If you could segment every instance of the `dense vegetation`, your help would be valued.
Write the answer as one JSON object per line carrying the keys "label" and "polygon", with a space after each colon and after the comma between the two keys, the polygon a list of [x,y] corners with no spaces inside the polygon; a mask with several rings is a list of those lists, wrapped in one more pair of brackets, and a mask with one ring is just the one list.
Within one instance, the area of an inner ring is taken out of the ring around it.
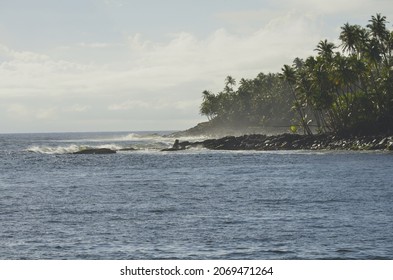
{"label": "dense vegetation", "polygon": [[264,127],[275,126],[284,126],[291,127],[294,132],[295,125],[301,128],[305,134],[330,132],[337,133],[358,134],[393,133],[393,31],[388,30],[386,17],[378,14],[370,18],[368,26],[364,27],[347,23],[342,26],[339,39],[342,43],[338,46],[326,40],[320,41],[315,50],[318,54],[304,59],[296,58],[291,65],[284,65],[281,73],[271,74],[260,73],[255,79],[241,79],[238,87],[235,91],[236,81],[230,76],[226,77],[224,89],[215,95],[208,91],[203,91],[203,101],[200,108],[201,114],[207,116],[210,122],[242,127],[260,126]]}

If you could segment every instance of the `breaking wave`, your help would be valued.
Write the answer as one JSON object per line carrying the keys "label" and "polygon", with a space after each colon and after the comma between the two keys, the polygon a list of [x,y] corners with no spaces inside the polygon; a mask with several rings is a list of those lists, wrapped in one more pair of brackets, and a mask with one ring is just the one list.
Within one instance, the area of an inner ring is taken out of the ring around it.
{"label": "breaking wave", "polygon": [[119,152],[141,151],[146,152],[160,151],[160,150],[172,147],[173,143],[177,138],[181,141],[189,141],[193,142],[198,141],[205,140],[205,137],[179,137],[168,136],[158,133],[114,133],[112,134],[94,134],[88,135],[84,134],[74,138],[62,138],[52,139],[45,143],[42,143],[29,146],[25,151],[42,154],[71,154],[87,150],[103,149],[104,148]]}
{"label": "breaking wave", "polygon": [[125,148],[122,147],[117,145],[111,144],[100,145],[94,146],[84,145],[70,144],[72,145],[62,146],[33,146],[26,149],[26,151],[35,153],[44,154],[71,154],[79,152],[85,150],[89,150],[102,149],[104,148],[116,151],[118,151]]}
{"label": "breaking wave", "polygon": [[165,135],[158,133],[129,133],[125,134],[102,135],[98,135],[90,138],[72,139],[62,140],[56,140],[59,142],[91,142],[130,142],[128,141],[135,142],[150,142],[155,143],[153,142],[161,143],[159,142],[166,143],[173,143],[175,139],[191,141],[195,141],[204,140],[208,138],[203,136],[193,137],[175,137],[171,135]]}

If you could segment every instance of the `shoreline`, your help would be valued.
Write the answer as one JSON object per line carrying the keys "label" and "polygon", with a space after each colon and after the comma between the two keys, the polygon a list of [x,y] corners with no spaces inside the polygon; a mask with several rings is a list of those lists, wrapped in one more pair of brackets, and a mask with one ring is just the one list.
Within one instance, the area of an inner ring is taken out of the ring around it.
{"label": "shoreline", "polygon": [[252,134],[240,136],[226,136],[221,138],[211,139],[196,142],[184,141],[176,141],[172,148],[162,150],[165,151],[170,151],[185,150],[194,147],[201,147],[213,150],[254,150],[258,151],[287,150],[351,150],[355,151],[378,150],[386,150],[393,151],[393,135],[363,136],[340,136],[331,134],[311,135],[304,135],[284,133],[282,134],[268,136],[263,134]]}

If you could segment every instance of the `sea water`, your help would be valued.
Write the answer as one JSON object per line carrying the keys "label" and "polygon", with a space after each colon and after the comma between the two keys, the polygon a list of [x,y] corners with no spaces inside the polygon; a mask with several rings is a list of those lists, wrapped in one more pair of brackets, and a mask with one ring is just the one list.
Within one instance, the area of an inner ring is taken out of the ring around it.
{"label": "sea water", "polygon": [[[0,134],[0,259],[393,259],[393,154],[389,152],[299,151],[213,151],[200,148],[174,152],[162,152],[161,149],[170,147],[175,139],[156,133],[118,133]],[[82,149],[104,147],[118,150],[133,148],[137,149],[104,155],[77,155],[72,153]]]}

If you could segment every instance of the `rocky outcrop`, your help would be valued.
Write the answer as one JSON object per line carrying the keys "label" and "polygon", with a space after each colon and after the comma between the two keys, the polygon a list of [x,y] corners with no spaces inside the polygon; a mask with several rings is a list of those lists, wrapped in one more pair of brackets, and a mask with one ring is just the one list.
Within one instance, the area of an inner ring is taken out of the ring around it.
{"label": "rocky outcrop", "polygon": [[393,136],[361,136],[347,137],[328,134],[306,136],[308,135],[290,134],[284,134],[269,136],[258,134],[250,134],[252,135],[234,136],[228,136],[217,139],[211,139],[200,142],[175,142],[174,147],[166,150],[174,151],[199,146],[214,150],[393,150]]}
{"label": "rocky outcrop", "polygon": [[186,141],[180,142],[177,138],[171,148],[162,149],[161,151],[175,151],[184,150],[189,148],[193,145],[195,145],[195,143],[192,143],[188,141]]}
{"label": "rocky outcrop", "polygon": [[72,153],[75,154],[112,154],[116,153],[116,151],[111,149],[105,148],[89,148],[87,149],[82,150]]}

